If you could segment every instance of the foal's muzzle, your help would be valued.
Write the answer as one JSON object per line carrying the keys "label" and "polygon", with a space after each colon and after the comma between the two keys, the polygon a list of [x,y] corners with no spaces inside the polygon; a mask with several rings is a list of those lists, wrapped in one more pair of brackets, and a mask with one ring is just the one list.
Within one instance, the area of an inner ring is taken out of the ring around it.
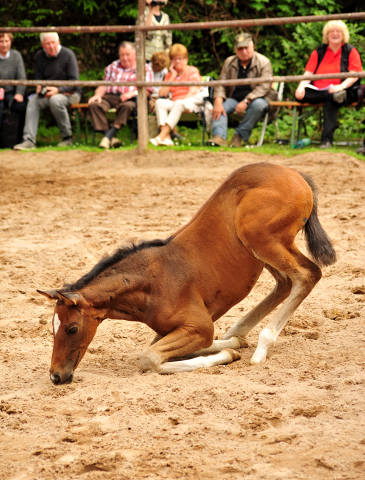
{"label": "foal's muzzle", "polygon": [[67,384],[71,383],[73,379],[73,372],[67,376],[67,375],[62,377],[57,371],[55,374],[51,374],[50,377],[51,381],[56,385]]}

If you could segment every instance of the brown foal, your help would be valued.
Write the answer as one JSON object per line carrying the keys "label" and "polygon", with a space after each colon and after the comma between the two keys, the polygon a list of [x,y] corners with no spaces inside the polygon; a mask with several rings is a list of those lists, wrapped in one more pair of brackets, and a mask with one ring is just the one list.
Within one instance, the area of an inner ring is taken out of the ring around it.
{"label": "brown foal", "polygon": [[[330,265],[336,261],[336,254],[318,220],[315,188],[310,178],[293,169],[266,163],[259,163],[243,167],[232,173],[187,224],[165,241],[158,240],[120,249],[111,256],[103,259],[87,274],[75,283],[54,290],[37,292],[57,301],[53,319],[54,345],[50,371],[53,384],[71,383],[74,371],[80,362],[100,323],[106,319],[121,319],[145,323],[157,333],[155,340],[141,355],[141,370],[162,373],[191,371],[197,368],[229,363],[241,357],[234,349],[240,348],[243,338],[255,325],[280,304],[284,303],[260,334],[258,344],[251,360],[252,365],[265,361],[268,352],[292,314],[321,278],[321,270],[318,265]],[[213,340],[214,322],[249,294],[260,276],[264,267],[275,277],[276,286],[264,300],[235,324],[224,336],[222,340]],[[294,242],[296,235],[303,227],[309,251],[314,262],[300,252]],[[172,358],[185,356],[194,357],[170,362]]]}

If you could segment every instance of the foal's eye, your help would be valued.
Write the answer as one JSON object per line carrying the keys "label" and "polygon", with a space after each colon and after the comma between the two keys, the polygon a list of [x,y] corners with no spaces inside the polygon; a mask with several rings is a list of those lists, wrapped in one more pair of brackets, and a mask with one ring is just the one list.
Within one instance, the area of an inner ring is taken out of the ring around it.
{"label": "foal's eye", "polygon": [[70,326],[72,327],[68,328],[68,332],[69,334],[73,334],[77,333],[78,329],[78,326]]}

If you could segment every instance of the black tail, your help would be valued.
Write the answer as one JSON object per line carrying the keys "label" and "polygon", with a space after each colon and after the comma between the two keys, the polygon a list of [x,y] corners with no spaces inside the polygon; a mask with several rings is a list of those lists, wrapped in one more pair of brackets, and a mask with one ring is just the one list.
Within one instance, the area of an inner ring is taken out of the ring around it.
{"label": "black tail", "polygon": [[320,223],[317,214],[318,201],[317,198],[317,189],[312,179],[308,176],[299,172],[301,175],[311,188],[313,196],[313,208],[310,216],[304,227],[305,235],[308,248],[315,262],[320,266],[327,266],[336,262],[336,253],[329,238]]}

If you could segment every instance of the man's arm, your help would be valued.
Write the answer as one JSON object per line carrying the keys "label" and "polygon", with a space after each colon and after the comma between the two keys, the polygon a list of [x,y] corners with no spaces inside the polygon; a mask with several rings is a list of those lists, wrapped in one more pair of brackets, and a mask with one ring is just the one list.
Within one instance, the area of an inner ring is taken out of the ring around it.
{"label": "man's arm", "polygon": [[[44,70],[42,67],[44,54],[43,50],[41,50],[36,53],[35,57],[34,70],[34,76],[35,80],[45,80],[44,74]],[[36,89],[36,94],[39,94],[42,88],[42,86],[37,84]]]}
{"label": "man's arm", "polygon": [[[247,100],[252,101],[257,98],[262,98],[266,96],[270,92],[271,88],[271,82],[265,82],[267,83],[253,85],[253,89],[246,97]],[[261,77],[272,77],[273,73],[271,63],[268,58],[263,66],[259,75]]]}
{"label": "man's arm", "polygon": [[89,104],[96,101],[99,103],[101,103],[103,95],[105,95],[107,88],[106,86],[99,86],[95,91],[94,95],[88,100],[88,104]]}
{"label": "man's arm", "polygon": [[[213,120],[219,120],[221,115],[226,116],[225,109],[224,111],[223,103],[227,96],[227,87],[220,85],[215,87],[214,86],[213,98],[214,96],[214,101],[212,117]],[[227,80],[228,65],[231,61],[232,57],[229,57],[224,63],[218,80]]]}
{"label": "man's arm", "polygon": [[[214,90],[213,95],[214,99],[219,98],[223,99],[221,101],[225,100],[227,95],[226,86],[219,85],[219,86],[214,87]],[[219,76],[218,80],[226,80],[227,78],[228,69],[228,65],[231,61],[232,57],[228,57],[225,61]]]}
{"label": "man's arm", "polygon": [[[67,80],[79,80],[79,71],[76,57],[73,51],[67,49],[67,60],[66,67],[67,71],[66,74]],[[61,86],[62,87],[58,87],[59,94],[60,93],[72,93],[75,91],[75,87]]]}

